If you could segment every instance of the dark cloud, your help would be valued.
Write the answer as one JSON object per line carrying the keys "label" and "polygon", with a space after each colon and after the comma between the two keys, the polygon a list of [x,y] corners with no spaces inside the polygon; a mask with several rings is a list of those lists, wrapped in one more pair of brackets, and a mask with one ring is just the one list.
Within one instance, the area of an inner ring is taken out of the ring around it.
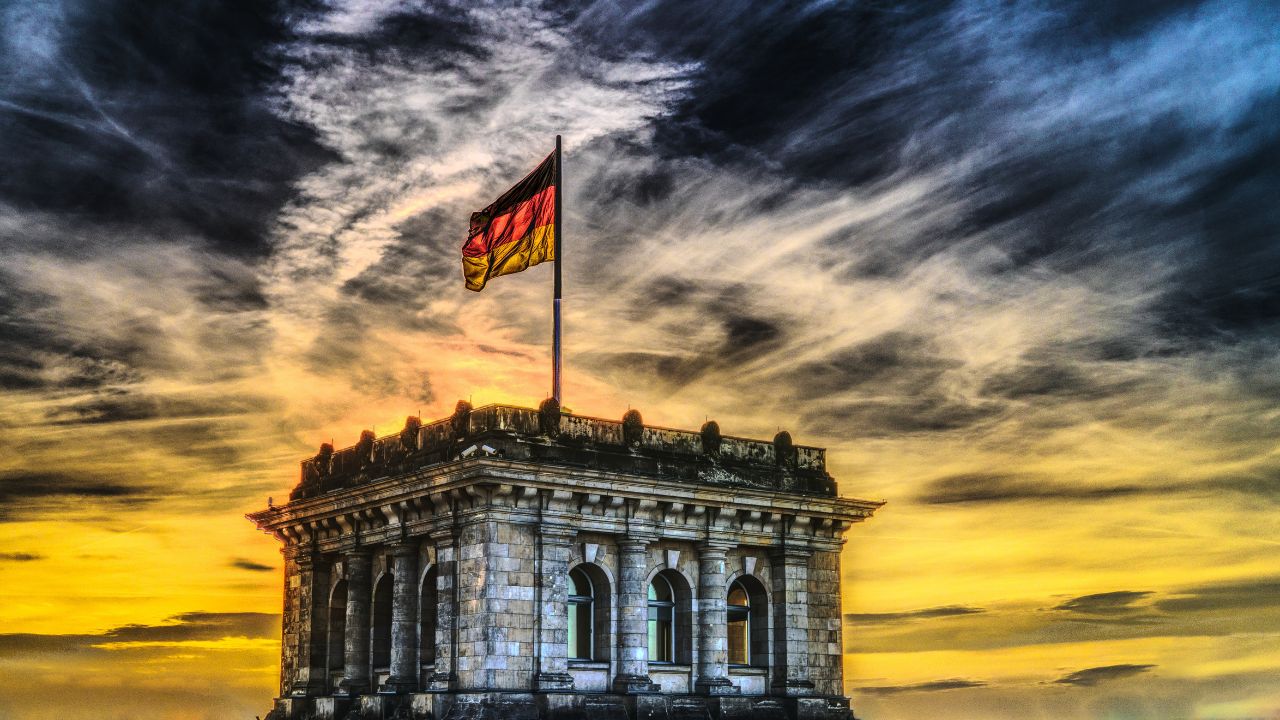
{"label": "dark cloud", "polygon": [[25,552],[15,552],[11,553],[0,553],[0,562],[32,562],[41,560],[46,557],[40,554]]}
{"label": "dark cloud", "polygon": [[237,397],[170,397],[129,392],[105,393],[91,400],[60,406],[50,412],[49,422],[53,425],[88,425],[159,419],[179,419],[225,417],[254,414],[276,408],[279,401],[268,397],[243,396]]}
{"label": "dark cloud", "polygon": [[[123,2],[65,2],[8,14],[8,33],[25,33],[27,42],[14,39],[0,57],[0,75],[9,78],[0,111],[0,153],[6,158],[7,171],[0,175],[0,198],[19,209],[60,213],[95,225],[97,229],[144,227],[152,237],[203,236],[220,249],[245,255],[264,252],[266,229],[301,173],[331,159],[309,128],[283,119],[274,111],[271,85],[279,80],[275,49],[291,37],[290,22],[305,10],[305,3],[267,2],[248,9],[198,2],[177,2],[146,8]],[[79,242],[64,237],[64,252],[78,253]]]}
{"label": "dark cloud", "polygon": [[245,612],[241,613],[215,613],[193,612],[172,616],[160,625],[129,624],[113,628],[99,634],[75,634],[53,635],[24,633],[0,634],[0,657],[27,658],[35,654],[95,652],[119,643],[178,643],[192,641],[207,641],[233,637],[258,638],[276,638],[279,633],[280,616],[276,614]]}
{"label": "dark cloud", "polygon": [[984,613],[986,609],[969,606],[951,605],[902,612],[888,613],[848,613],[844,615],[845,622],[864,624],[875,624],[892,623],[922,619],[929,619],[972,615]]}
{"label": "dark cloud", "polygon": [[798,400],[838,396],[864,387],[869,393],[883,394],[887,391],[903,395],[913,395],[936,390],[940,378],[946,371],[961,367],[963,363],[955,359],[946,357],[929,338],[894,330],[859,344],[834,352],[821,360],[803,363],[786,372],[782,377],[792,388]]}
{"label": "dark cloud", "polygon": [[1005,410],[1001,403],[983,401],[973,402],[966,399],[936,392],[920,396],[900,396],[844,402],[822,403],[800,415],[801,426],[806,432],[841,437],[886,437],[905,434],[924,433],[938,433],[965,430],[996,418]]}
{"label": "dark cloud", "polygon": [[1100,381],[1097,377],[1098,373],[1089,372],[1081,365],[1064,362],[1025,362],[1012,369],[989,376],[981,387],[980,394],[1018,400],[1042,400],[1046,398],[1057,398],[1085,400],[1113,397],[1131,387],[1133,383],[1109,382]]}
{"label": "dark cloud", "polygon": [[1098,593],[1077,597],[1059,604],[1053,609],[1090,615],[1111,615],[1128,613],[1135,610],[1134,604],[1152,595],[1151,591],[1111,591],[1113,592]]}
{"label": "dark cloud", "polygon": [[231,561],[230,566],[239,569],[256,572],[273,572],[277,569],[271,565],[266,565],[242,558],[237,558]]}
{"label": "dark cloud", "polygon": [[1200,586],[1181,590],[1153,603],[1157,609],[1167,612],[1211,612],[1216,613],[1263,608],[1280,608],[1280,577],[1267,577],[1257,579]]}
{"label": "dark cloud", "polygon": [[873,686],[856,688],[856,692],[860,692],[878,695],[893,695],[905,693],[930,692],[978,688],[988,686],[985,682],[962,679],[948,679],[907,685],[887,686]]}
{"label": "dark cloud", "polygon": [[1144,664],[1120,664],[1088,668],[1070,673],[1054,681],[1057,684],[1061,684],[1086,687],[1091,687],[1103,682],[1130,677],[1150,671],[1156,665]]}
{"label": "dark cloud", "polygon": [[47,471],[9,471],[0,473],[0,522],[9,522],[21,519],[29,514],[57,507],[64,512],[70,508],[83,509],[84,505],[111,505],[122,507],[155,501],[160,496],[155,489],[84,474]]}
{"label": "dark cloud", "polygon": [[928,482],[916,498],[920,502],[934,504],[989,503],[1053,500],[1093,500],[1138,494],[1147,491],[1139,485],[1118,485],[1092,486],[1081,484],[1071,484],[1044,478],[1017,476],[998,473],[967,473],[938,478]]}

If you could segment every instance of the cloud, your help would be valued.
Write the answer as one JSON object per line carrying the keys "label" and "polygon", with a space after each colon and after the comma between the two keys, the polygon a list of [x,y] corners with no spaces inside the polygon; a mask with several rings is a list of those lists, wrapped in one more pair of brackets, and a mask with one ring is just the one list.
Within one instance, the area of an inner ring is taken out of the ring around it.
{"label": "cloud", "polygon": [[1280,606],[1280,577],[1264,577],[1253,579],[1198,586],[1177,591],[1156,601],[1154,605],[1157,609],[1168,612],[1205,612],[1218,613]]}
{"label": "cloud", "polygon": [[239,569],[255,572],[274,572],[276,568],[270,565],[266,565],[241,558],[236,558],[229,563],[230,566]]}
{"label": "cloud", "polygon": [[918,501],[929,504],[993,503],[1027,501],[1078,500],[1096,500],[1138,494],[1146,491],[1142,487],[1135,485],[1090,486],[1082,484],[1076,485],[1039,478],[1015,476],[998,473],[965,473],[941,477],[928,482],[917,497]]}
{"label": "cloud", "polygon": [[1057,684],[1063,684],[1081,687],[1092,687],[1104,682],[1130,677],[1150,671],[1156,665],[1144,664],[1116,664],[1118,665],[1103,666],[1084,669],[1070,673],[1054,681]]}
{"label": "cloud", "polygon": [[41,560],[46,557],[40,554],[25,552],[8,552],[4,553],[0,553],[0,562],[32,562]]}
{"label": "cloud", "polygon": [[875,695],[894,695],[906,693],[936,692],[986,687],[988,683],[964,679],[948,679],[907,685],[887,686],[872,686],[855,688],[855,692],[869,693]]}
{"label": "cloud", "polygon": [[164,624],[155,625],[133,624],[118,626],[97,634],[44,634],[18,633],[0,634],[0,657],[23,658],[36,653],[78,653],[112,649],[113,645],[130,643],[179,644],[184,642],[220,640],[226,638],[253,638],[272,639],[278,636],[280,618],[278,614],[248,612],[217,613],[191,612],[168,617]]}
{"label": "cloud", "polygon": [[843,616],[846,622],[864,624],[892,623],[920,619],[928,619],[972,615],[987,612],[983,608],[955,605],[949,605],[903,612],[885,613],[847,613]]}
{"label": "cloud", "polygon": [[1134,604],[1152,595],[1151,591],[1112,591],[1081,596],[1065,601],[1053,608],[1059,610],[1090,615],[1111,615],[1128,613],[1135,610]]}

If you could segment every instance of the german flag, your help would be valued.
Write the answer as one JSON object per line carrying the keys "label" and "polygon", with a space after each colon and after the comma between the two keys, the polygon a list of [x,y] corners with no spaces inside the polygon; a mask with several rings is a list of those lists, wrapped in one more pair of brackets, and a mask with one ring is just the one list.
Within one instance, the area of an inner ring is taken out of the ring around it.
{"label": "german flag", "polygon": [[483,210],[472,214],[468,237],[462,249],[463,271],[467,289],[481,291],[490,278],[522,271],[533,265],[555,259],[555,217],[556,195],[559,182],[556,152],[553,152],[531,173]]}

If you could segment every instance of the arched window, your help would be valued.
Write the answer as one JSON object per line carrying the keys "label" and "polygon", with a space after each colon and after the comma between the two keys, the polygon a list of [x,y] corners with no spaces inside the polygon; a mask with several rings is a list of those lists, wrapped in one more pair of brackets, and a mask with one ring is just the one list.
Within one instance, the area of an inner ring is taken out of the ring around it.
{"label": "arched window", "polygon": [[345,668],[345,621],[347,597],[347,583],[344,579],[335,584],[331,593],[328,608],[326,643],[327,662],[326,667],[332,684],[334,688]]}
{"label": "arched window", "polygon": [[390,639],[392,619],[392,575],[387,573],[382,575],[376,584],[373,595],[370,659],[375,679],[378,673],[389,670],[390,660]]}
{"label": "arched window", "polygon": [[593,658],[594,636],[594,618],[595,590],[589,576],[578,566],[570,571],[568,578],[568,658],[572,660],[589,660]]}
{"label": "arched window", "polygon": [[676,626],[675,619],[676,597],[670,582],[660,573],[650,584],[648,591],[648,661],[656,663],[675,663],[676,637]]}
{"label": "arched window", "polygon": [[751,620],[752,608],[749,594],[740,582],[735,581],[730,586],[726,602],[726,611],[728,627],[728,662],[732,665],[751,665]]}
{"label": "arched window", "polygon": [[419,607],[419,657],[421,665],[433,665],[436,657],[437,597],[437,566],[433,564],[423,578],[420,590]]}
{"label": "arched window", "polygon": [[728,652],[728,662],[732,666],[768,667],[770,650],[769,599],[763,583],[753,575],[742,575],[729,585],[726,601]]}

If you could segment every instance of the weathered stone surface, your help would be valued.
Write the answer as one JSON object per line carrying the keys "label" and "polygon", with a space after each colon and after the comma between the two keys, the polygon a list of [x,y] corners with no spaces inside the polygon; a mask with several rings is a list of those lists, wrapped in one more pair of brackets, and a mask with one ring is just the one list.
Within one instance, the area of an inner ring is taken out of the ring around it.
{"label": "weathered stone surface", "polygon": [[[451,419],[420,425],[411,417],[399,434],[381,439],[366,433],[358,446],[304,460],[302,480],[290,503],[249,517],[284,543],[285,570],[280,699],[271,714],[276,718],[522,718],[544,720],[586,718],[760,720],[850,717],[841,689],[839,553],[846,528],[869,517],[880,504],[836,497],[819,449],[726,437],[706,426],[700,433],[645,427],[636,412],[620,423],[560,413],[555,431],[539,411],[497,405],[474,410],[462,402]],[[725,596],[730,582],[752,584],[750,667],[729,666]],[[649,653],[650,582],[660,574],[670,585],[671,663],[652,662]],[[590,580],[590,605],[579,606],[574,633],[589,633],[590,657],[569,658],[568,573],[578,565]]]}

